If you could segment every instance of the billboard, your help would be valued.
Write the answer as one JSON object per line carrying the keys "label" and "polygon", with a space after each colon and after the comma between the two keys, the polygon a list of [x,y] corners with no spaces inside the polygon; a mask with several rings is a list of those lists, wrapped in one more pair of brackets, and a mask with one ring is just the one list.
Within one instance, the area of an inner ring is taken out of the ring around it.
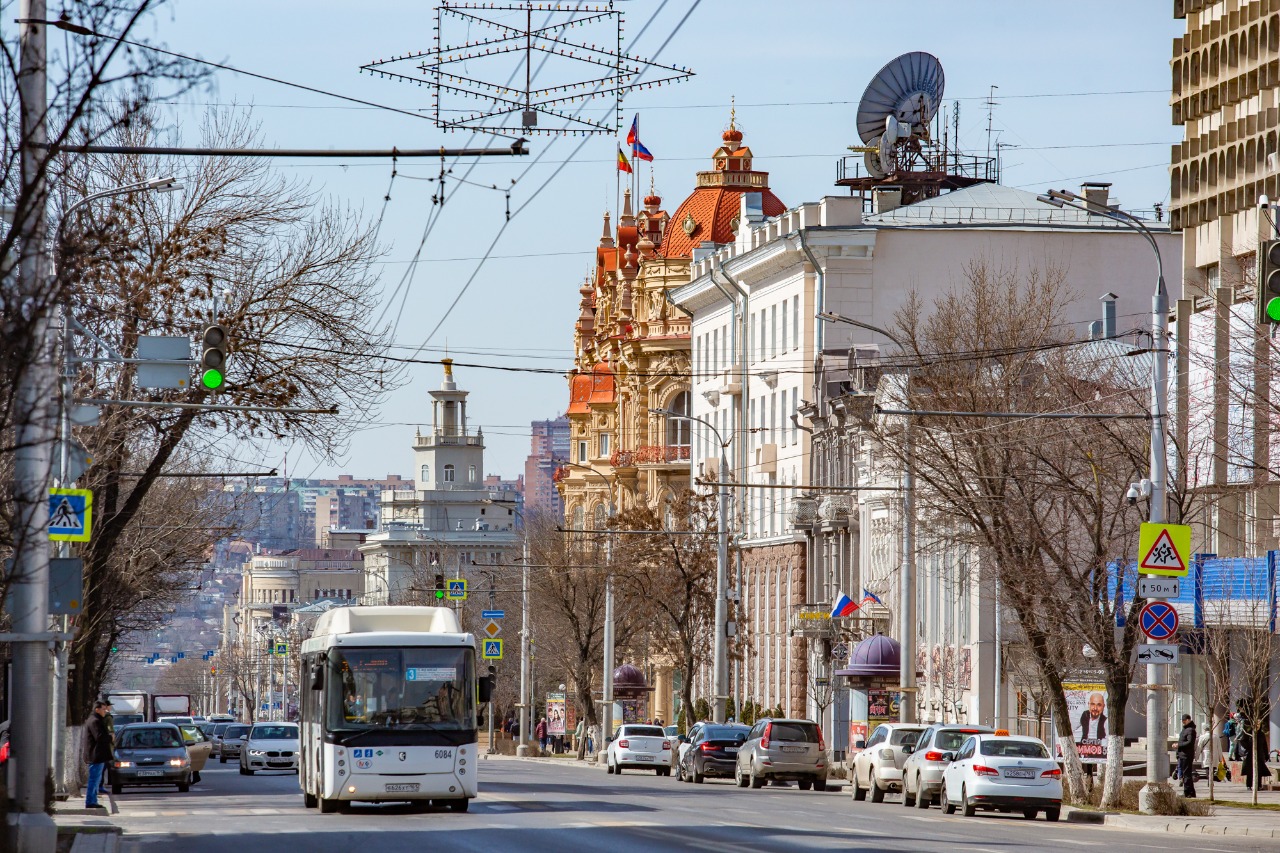
{"label": "billboard", "polygon": [[[1104,684],[1087,682],[1066,682],[1063,686],[1074,741],[1082,762],[1086,764],[1104,764],[1107,757],[1107,739],[1110,723],[1107,717],[1107,692]],[[1060,744],[1057,755],[1062,756]]]}
{"label": "billboard", "polygon": [[548,693],[546,699],[546,714],[548,726],[547,733],[553,736],[562,736],[566,734],[566,705],[564,693]]}

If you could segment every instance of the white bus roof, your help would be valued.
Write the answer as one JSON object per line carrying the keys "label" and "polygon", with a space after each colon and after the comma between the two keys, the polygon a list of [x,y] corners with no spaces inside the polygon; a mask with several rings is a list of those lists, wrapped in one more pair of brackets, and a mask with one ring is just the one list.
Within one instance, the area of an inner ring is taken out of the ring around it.
{"label": "white bus roof", "polygon": [[449,645],[460,642],[474,642],[470,635],[463,634],[455,610],[445,607],[392,606],[335,607],[324,613],[316,620],[311,639],[307,641],[305,650],[309,651],[335,644],[338,640],[355,645],[363,645],[365,639],[374,644],[384,644],[395,636],[411,644],[425,640],[437,640]]}

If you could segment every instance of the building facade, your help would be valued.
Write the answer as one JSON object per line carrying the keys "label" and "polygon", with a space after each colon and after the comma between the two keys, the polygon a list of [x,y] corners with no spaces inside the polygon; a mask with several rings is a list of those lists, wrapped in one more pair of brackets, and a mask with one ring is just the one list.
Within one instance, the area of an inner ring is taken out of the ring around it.
{"label": "building facade", "polygon": [[531,422],[531,448],[525,464],[524,483],[525,505],[529,512],[551,518],[562,518],[564,514],[562,501],[555,483],[555,474],[561,462],[569,459],[570,449],[570,426],[568,418],[562,417]]}

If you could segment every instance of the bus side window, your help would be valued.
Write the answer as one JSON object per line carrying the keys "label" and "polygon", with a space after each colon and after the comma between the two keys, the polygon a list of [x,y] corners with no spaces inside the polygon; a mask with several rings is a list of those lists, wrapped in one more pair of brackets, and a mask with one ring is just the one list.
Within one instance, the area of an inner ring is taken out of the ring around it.
{"label": "bus side window", "polygon": [[317,663],[312,665],[310,669],[310,688],[313,690],[321,690],[324,685],[324,668],[322,664]]}

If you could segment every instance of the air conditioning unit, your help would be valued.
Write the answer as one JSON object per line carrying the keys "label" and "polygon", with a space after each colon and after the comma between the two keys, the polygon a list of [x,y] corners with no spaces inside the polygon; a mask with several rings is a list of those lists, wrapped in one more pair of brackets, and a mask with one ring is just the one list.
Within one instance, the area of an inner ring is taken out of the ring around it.
{"label": "air conditioning unit", "polygon": [[756,464],[760,473],[765,474],[777,474],[777,443],[768,443],[762,445],[756,449]]}

